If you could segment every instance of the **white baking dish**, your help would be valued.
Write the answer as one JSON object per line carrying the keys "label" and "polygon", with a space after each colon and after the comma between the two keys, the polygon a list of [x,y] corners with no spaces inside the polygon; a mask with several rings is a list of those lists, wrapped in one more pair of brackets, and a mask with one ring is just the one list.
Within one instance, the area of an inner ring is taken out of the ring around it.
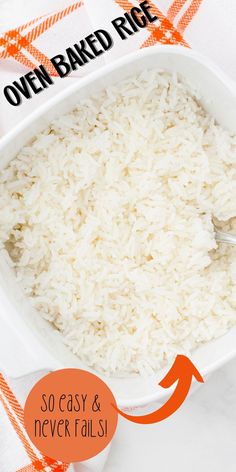
{"label": "white baking dish", "polygon": [[[78,79],[78,83],[66,89],[29,116],[0,142],[0,165],[2,169],[16,154],[21,147],[35,134],[47,126],[52,119],[70,110],[81,96],[86,96],[110,84],[116,83],[133,73],[146,68],[156,67],[176,72],[187,78],[193,86],[198,88],[202,98],[203,104],[212,114],[220,124],[236,133],[236,88],[233,82],[205,58],[190,50],[181,47],[171,46],[158,46],[133,53],[103,68],[83,79]],[[45,369],[49,370],[65,367],[77,367],[88,369],[69,350],[63,343],[61,336],[31,308],[16,284],[14,276],[3,257],[0,257],[0,368],[10,376],[17,377],[33,371]],[[166,393],[158,384],[164,373],[163,371],[152,377],[146,379],[139,377],[121,379],[104,377],[107,383],[111,388],[120,406],[132,407],[149,403],[161,399]],[[192,359],[204,377],[236,355],[236,327],[223,337],[200,348],[193,353]]]}

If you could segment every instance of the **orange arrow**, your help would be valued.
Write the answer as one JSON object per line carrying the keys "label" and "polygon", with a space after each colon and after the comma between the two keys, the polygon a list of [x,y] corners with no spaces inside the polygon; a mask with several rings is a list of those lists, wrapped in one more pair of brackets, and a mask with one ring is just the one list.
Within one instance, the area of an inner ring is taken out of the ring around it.
{"label": "orange arrow", "polygon": [[159,384],[163,388],[168,388],[178,381],[176,388],[167,402],[159,409],[149,414],[142,416],[135,416],[129,415],[120,410],[114,405],[113,406],[119,414],[130,421],[141,424],[150,424],[162,421],[172,415],[176,411],[178,410],[185,400],[189,392],[192,382],[193,376],[199,382],[203,383],[204,381],[201,375],[189,358],[183,355],[177,355],[173,365],[165,377]]}

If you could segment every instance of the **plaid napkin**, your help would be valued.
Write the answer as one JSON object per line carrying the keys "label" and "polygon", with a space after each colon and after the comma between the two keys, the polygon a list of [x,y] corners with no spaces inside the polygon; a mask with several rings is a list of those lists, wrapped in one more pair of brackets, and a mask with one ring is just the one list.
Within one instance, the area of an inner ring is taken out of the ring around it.
{"label": "plaid napkin", "polygon": [[0,372],[0,472],[7,472],[72,472],[102,472],[111,446],[109,446],[97,456],[88,461],[72,465],[66,464],[46,457],[37,450],[30,440],[24,428],[23,411],[22,406],[25,402],[26,397],[31,389],[38,380],[49,372],[42,371],[16,379],[5,378]]}
{"label": "plaid napkin", "polygon": [[[149,0],[154,15],[158,16],[159,21],[149,25],[124,41],[116,41],[112,49],[62,80],[56,76],[49,58],[63,52],[69,46],[74,44],[97,29],[104,29],[111,32],[111,21],[141,3],[133,0],[87,0],[70,3],[65,0],[5,0],[0,0],[0,77],[1,89],[42,63],[52,75],[55,83],[41,94],[36,95],[30,100],[24,100],[20,107],[11,107],[1,92],[0,97],[0,135],[4,134],[40,104],[86,74],[110,61],[139,48],[149,47],[155,44],[178,44],[196,49],[210,57],[236,80],[236,63],[235,59],[236,41],[235,19],[236,15],[236,2],[232,0],[219,1],[213,0]],[[60,472],[73,469],[78,472],[101,472],[109,449],[102,454],[84,464],[75,464],[73,467],[45,457],[37,451],[28,438],[23,425],[23,405],[27,394],[35,382],[45,373],[40,373],[16,380],[7,379],[0,375],[0,472]],[[0,359],[0,364],[4,365],[4,359]]]}

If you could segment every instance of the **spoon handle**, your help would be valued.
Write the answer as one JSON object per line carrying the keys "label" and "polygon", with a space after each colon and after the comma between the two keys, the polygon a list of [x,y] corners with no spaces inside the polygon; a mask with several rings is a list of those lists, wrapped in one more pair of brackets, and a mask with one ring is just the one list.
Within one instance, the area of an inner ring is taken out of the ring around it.
{"label": "spoon handle", "polygon": [[225,243],[229,244],[236,245],[236,236],[216,230],[215,233],[215,237],[218,242]]}

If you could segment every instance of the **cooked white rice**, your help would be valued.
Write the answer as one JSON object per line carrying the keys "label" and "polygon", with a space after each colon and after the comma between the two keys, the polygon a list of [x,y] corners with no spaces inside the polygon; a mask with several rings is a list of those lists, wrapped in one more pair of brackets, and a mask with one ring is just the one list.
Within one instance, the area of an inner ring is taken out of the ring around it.
{"label": "cooked white rice", "polygon": [[13,262],[17,278],[35,308],[61,332],[67,345],[88,365],[112,374],[154,371],[177,353],[190,351],[200,345],[224,334],[236,321],[236,248],[215,244],[212,217],[225,222],[225,230],[236,230],[236,144],[236,138],[220,127],[203,109],[194,93],[182,82],[175,77],[154,70],[144,72],[81,102],[74,111],[53,122],[50,127],[25,146],[0,175],[0,236],[2,247],[6,248]]}

